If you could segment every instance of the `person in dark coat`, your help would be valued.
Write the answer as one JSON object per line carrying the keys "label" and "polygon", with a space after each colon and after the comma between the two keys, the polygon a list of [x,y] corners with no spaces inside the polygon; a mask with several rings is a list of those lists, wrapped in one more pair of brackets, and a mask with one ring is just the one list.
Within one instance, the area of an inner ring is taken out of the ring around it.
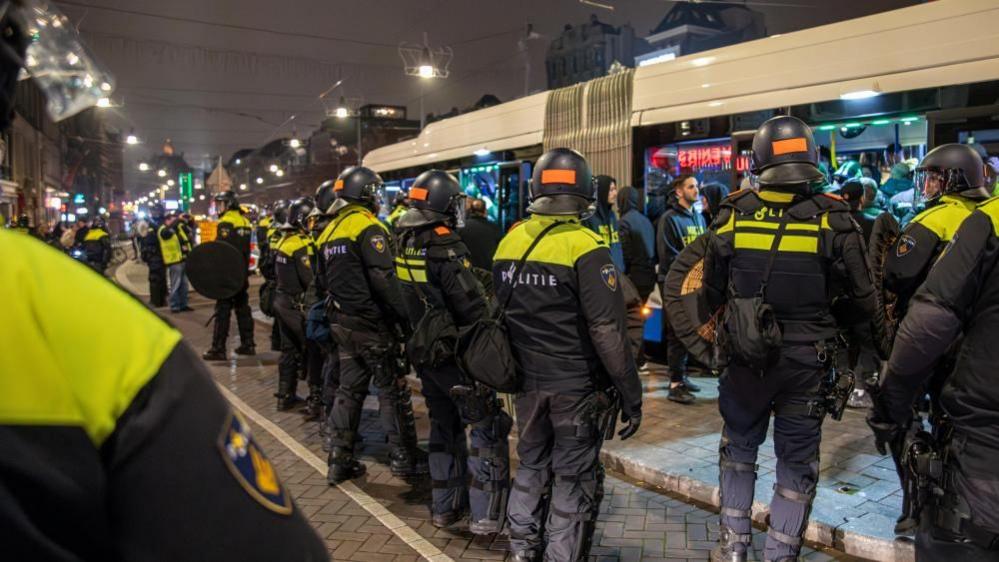
{"label": "person in dark coat", "polygon": [[710,224],[718,213],[720,207],[720,203],[729,195],[730,191],[727,187],[719,183],[711,182],[700,187],[700,191],[702,204],[702,209],[701,213],[705,220],[705,224]]}
{"label": "person in dark coat", "polygon": [[[869,178],[858,178],[847,181],[838,194],[847,202],[850,207],[850,214],[856,222],[861,228],[865,242],[870,243],[871,234],[875,220],[868,214],[864,211],[867,200],[866,192],[869,190],[865,183],[871,184],[875,183]],[[873,187],[876,189],[876,183]]]}
{"label": "person in dark coat", "polygon": [[625,264],[624,271],[635,285],[643,302],[655,288],[656,279],[655,228],[651,222],[640,210],[639,191],[632,186],[625,186],[618,191],[617,202],[619,217],[619,232]]}
{"label": "person in dark coat", "polygon": [[617,190],[616,180],[610,176],[600,175],[594,177],[597,186],[596,191],[597,198],[595,204],[596,209],[593,215],[584,220],[583,224],[596,233],[602,238],[605,244],[609,247],[613,263],[619,270],[625,270],[624,256],[620,240],[620,234],[618,228],[618,221],[612,206],[616,200]]}
{"label": "person in dark coat", "polygon": [[492,270],[493,257],[503,235],[501,228],[496,224],[488,220],[486,213],[486,205],[482,199],[470,199],[468,213],[464,227],[458,229],[459,234],[464,242],[469,252],[469,260],[473,267],[481,269],[488,272]]}

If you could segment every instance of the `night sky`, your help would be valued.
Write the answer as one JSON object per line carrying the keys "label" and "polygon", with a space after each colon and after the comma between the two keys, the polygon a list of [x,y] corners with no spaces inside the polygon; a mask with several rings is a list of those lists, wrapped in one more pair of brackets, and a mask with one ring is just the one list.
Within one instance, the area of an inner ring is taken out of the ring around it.
{"label": "night sky", "polygon": [[[257,147],[279,136],[307,137],[328,109],[334,109],[343,95],[349,104],[381,103],[407,105],[410,118],[418,119],[422,87],[426,112],[442,113],[454,106],[466,107],[488,92],[505,101],[524,95],[526,77],[530,91],[544,90],[544,55],[549,42],[567,23],[582,24],[594,13],[607,24],[631,24],[640,38],[657,25],[675,2],[660,0],[599,0],[616,8],[611,11],[568,0],[373,0],[356,1],[304,0],[267,1],[255,0],[76,0],[55,2],[75,22],[95,55],[116,76],[116,124],[126,132],[132,128],[145,144],[126,150],[126,186],[139,161],[156,152],[168,137],[193,166],[204,166],[212,155],[227,159],[236,149]],[[749,0],[750,7],[764,13],[769,34],[782,33],[911,5],[915,0]],[[405,76],[397,47],[400,42],[422,43],[425,31],[432,47],[447,45],[454,50],[449,79],[425,80]],[[329,94],[325,106],[317,97],[341,79],[343,83]],[[524,42],[526,24],[531,23],[538,37]]]}

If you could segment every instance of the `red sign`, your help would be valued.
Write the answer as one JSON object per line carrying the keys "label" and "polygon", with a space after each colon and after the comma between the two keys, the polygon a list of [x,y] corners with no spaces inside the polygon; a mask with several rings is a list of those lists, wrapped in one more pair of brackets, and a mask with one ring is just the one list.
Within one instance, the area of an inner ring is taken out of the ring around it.
{"label": "red sign", "polygon": [[[680,170],[699,170],[707,168],[722,169],[731,169],[731,146],[727,144],[710,145],[683,147],[678,147],[677,154],[677,162]],[[736,159],[736,169],[741,172],[749,169],[749,157],[745,155],[739,155]]]}

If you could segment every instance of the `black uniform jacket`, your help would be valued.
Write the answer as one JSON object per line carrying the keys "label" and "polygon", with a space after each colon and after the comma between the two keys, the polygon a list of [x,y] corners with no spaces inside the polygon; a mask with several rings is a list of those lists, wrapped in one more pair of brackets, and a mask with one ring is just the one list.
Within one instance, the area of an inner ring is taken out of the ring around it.
{"label": "black uniform jacket", "polygon": [[396,259],[396,273],[401,282],[411,324],[415,325],[425,313],[424,298],[429,306],[448,310],[456,326],[470,325],[482,317],[486,310],[486,303],[481,285],[471,271],[469,252],[458,233],[446,226],[438,224],[405,231],[400,234],[400,254]]}
{"label": "black uniform jacket", "polygon": [[330,304],[337,317],[335,321],[348,329],[375,332],[388,330],[397,325],[404,330],[408,330],[407,314],[396,275],[392,244],[387,227],[372,213],[360,205],[348,205],[338,211],[316,242],[323,261],[323,282],[331,300]]}
{"label": "black uniform jacket", "polygon": [[[7,305],[4,318],[17,329],[6,331],[0,345],[5,367],[0,370],[0,541],[3,560],[120,560],[315,561],[328,559],[325,546],[297,508],[245,419],[234,411],[218,391],[210,373],[178,333],[141,304],[91,271],[42,243],[26,237],[0,232],[0,248],[13,258],[0,262],[0,296]],[[63,311],[72,309],[78,313],[67,317]]]}
{"label": "black uniform jacket", "polygon": [[834,337],[839,327],[831,306],[834,299],[844,296],[850,299],[853,318],[871,318],[875,309],[875,296],[865,256],[865,248],[859,228],[850,216],[848,207],[841,199],[823,194],[809,195],[773,190],[752,191],[744,190],[733,193],[723,201],[718,215],[709,230],[708,246],[704,262],[704,282],[712,311],[723,304],[731,294],[750,298],[759,292],[766,266],[781,220],[786,218],[786,224],[763,299],[773,307],[785,341],[791,343],[810,343]]}
{"label": "black uniform jacket", "polygon": [[[494,258],[493,273],[497,303],[501,306],[510,296],[505,321],[516,360],[525,375],[525,389],[558,390],[579,386],[608,377],[621,394],[624,414],[638,413],[641,402],[641,388],[627,333],[620,275],[613,263],[608,248],[600,237],[571,217],[535,215],[514,227],[503,239]],[[514,269],[536,237],[553,222],[561,223],[547,233],[530,255],[524,267],[515,278]]]}
{"label": "black uniform jacket", "polygon": [[274,269],[277,287],[277,291],[297,299],[309,289],[313,281],[313,242],[307,235],[297,232],[288,232],[278,243],[274,250]]}

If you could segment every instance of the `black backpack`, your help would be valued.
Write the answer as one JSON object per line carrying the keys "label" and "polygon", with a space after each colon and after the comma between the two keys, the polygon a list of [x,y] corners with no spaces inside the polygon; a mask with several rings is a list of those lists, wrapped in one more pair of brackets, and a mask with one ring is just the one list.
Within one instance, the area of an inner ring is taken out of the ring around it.
{"label": "black backpack", "polygon": [[520,376],[513,354],[504,320],[506,308],[518,283],[519,274],[529,256],[544,236],[555,227],[563,223],[557,221],[544,228],[531,244],[514,269],[510,291],[502,306],[497,308],[492,314],[460,330],[456,350],[457,363],[467,376],[484,385],[497,391],[507,393],[517,393],[521,386]]}
{"label": "black backpack", "polygon": [[[457,329],[448,310],[434,306],[420,287],[406,259],[403,257],[403,262],[410,274],[413,286],[424,307],[424,314],[413,327],[413,332],[405,347],[407,355],[412,365],[419,368],[436,367],[452,359],[458,335]],[[406,245],[405,240],[400,240],[400,247],[404,249]]]}

